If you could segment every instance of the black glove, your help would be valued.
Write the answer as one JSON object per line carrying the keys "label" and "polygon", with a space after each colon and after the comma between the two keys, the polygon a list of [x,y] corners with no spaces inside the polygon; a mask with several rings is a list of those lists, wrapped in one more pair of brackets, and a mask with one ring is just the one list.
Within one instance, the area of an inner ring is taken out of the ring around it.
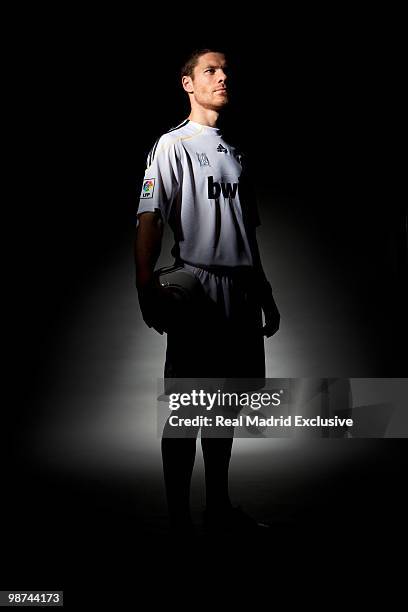
{"label": "black glove", "polygon": [[161,334],[164,332],[168,331],[168,317],[166,313],[166,304],[168,300],[166,293],[159,287],[149,285],[142,289],[138,287],[138,294],[139,302],[143,318],[148,327],[152,327]]}

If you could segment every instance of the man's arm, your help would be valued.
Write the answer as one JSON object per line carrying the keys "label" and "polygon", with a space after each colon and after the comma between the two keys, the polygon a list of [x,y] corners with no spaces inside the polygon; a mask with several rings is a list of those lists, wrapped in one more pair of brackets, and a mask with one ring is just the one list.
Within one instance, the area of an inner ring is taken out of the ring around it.
{"label": "man's arm", "polygon": [[265,274],[262,264],[258,245],[255,232],[254,230],[251,242],[251,250],[253,258],[253,262],[256,278],[256,284],[260,299],[261,306],[265,317],[265,324],[263,328],[263,335],[270,337],[278,331],[280,323],[280,314],[274,299],[271,286]]}
{"label": "man's arm", "polygon": [[156,212],[145,212],[139,215],[139,223],[136,232],[136,238],[134,244],[134,249],[136,273],[136,285],[137,289],[142,291],[148,287],[153,279],[154,269],[160,254],[163,234],[163,222],[160,213]]}
{"label": "man's arm", "polygon": [[144,320],[149,327],[154,327],[159,333],[163,333],[163,328],[157,324],[154,307],[157,302],[157,296],[152,285],[154,269],[160,254],[161,250],[163,231],[163,222],[160,213],[156,212],[145,212],[139,215],[139,219],[134,246],[134,251],[136,274],[136,283],[142,315]]}

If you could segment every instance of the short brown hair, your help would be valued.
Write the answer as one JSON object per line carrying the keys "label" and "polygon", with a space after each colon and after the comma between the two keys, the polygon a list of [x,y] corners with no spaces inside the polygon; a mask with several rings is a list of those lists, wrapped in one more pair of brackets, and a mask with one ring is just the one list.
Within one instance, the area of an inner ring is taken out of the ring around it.
{"label": "short brown hair", "polygon": [[200,57],[205,54],[210,53],[219,53],[225,55],[225,54],[222,50],[211,48],[200,48],[202,49],[197,49],[192,52],[185,62],[181,69],[181,77],[186,76],[193,77],[194,69],[197,64]]}

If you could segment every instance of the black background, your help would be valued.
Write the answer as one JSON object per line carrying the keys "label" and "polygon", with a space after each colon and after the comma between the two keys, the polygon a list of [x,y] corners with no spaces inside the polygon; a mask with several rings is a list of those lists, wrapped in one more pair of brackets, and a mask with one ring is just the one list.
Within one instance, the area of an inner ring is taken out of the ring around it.
{"label": "black background", "polygon": [[[401,163],[394,138],[398,120],[398,106],[395,57],[398,52],[398,37],[391,42],[354,24],[314,29],[289,20],[270,23],[270,30],[254,35],[222,27],[222,33],[176,36],[156,34],[148,38],[122,25],[101,20],[100,25],[59,23],[59,27],[35,36],[23,30],[13,52],[20,62],[14,76],[13,154],[18,162],[10,209],[17,219],[11,253],[13,292],[23,290],[18,319],[29,361],[39,364],[38,345],[48,354],[47,339],[54,338],[66,310],[77,298],[94,271],[104,267],[119,243],[129,239],[147,154],[157,137],[184,119],[189,111],[186,97],[179,84],[179,68],[191,48],[215,45],[229,53],[232,104],[222,123],[226,137],[250,153],[257,167],[257,190],[261,196],[291,198],[287,212],[306,225],[311,245],[320,245],[323,257],[330,256],[334,273],[347,280],[378,339],[381,356],[373,376],[404,376],[401,354],[404,267],[406,263],[406,211],[397,184]],[[384,286],[398,287],[399,298],[390,299]],[[35,295],[28,312],[25,301]]]}
{"label": "black background", "polygon": [[[12,189],[5,212],[6,271],[10,281],[11,311],[6,320],[8,375],[12,400],[9,405],[11,453],[7,456],[5,480],[14,484],[14,497],[4,511],[10,535],[7,552],[20,540],[19,527],[30,517],[29,525],[41,524],[42,492],[28,499],[16,487],[43,477],[25,472],[25,452],[16,435],[41,407],[38,399],[46,390],[49,363],[58,357],[58,339],[68,317],[93,277],[101,273],[120,244],[131,242],[136,209],[146,155],[156,138],[188,116],[187,102],[179,84],[178,70],[187,53],[194,47],[215,46],[226,50],[231,66],[231,106],[222,126],[256,159],[259,193],[286,202],[324,254],[329,254],[339,277],[347,280],[364,316],[365,332],[379,337],[375,365],[368,376],[405,377],[406,235],[404,200],[397,186],[402,164],[398,152],[398,74],[399,36],[384,22],[353,18],[342,20],[324,15],[323,24],[313,15],[292,17],[243,20],[239,27],[224,17],[204,14],[197,18],[187,14],[174,16],[161,32],[153,15],[139,20],[111,19],[111,15],[51,15],[51,28],[38,15],[13,22],[13,34],[8,51],[11,81],[9,126],[12,133],[10,149]],[[351,480],[357,519],[362,518],[367,496],[372,502],[369,523],[384,529],[399,506],[396,518],[401,519],[402,440],[379,442],[375,453],[382,470],[363,465]],[[22,563],[22,584],[44,575],[34,567],[42,552],[30,555],[31,565]],[[52,577],[62,586],[70,581],[70,567],[64,556],[56,556],[59,565]],[[359,493],[359,473],[370,483]],[[390,301],[384,288],[391,286],[396,297]],[[70,511],[57,520],[69,524]],[[205,27],[200,35],[195,28],[197,20]],[[369,543],[371,533],[366,525],[365,536]],[[367,375],[351,371],[350,376]]]}

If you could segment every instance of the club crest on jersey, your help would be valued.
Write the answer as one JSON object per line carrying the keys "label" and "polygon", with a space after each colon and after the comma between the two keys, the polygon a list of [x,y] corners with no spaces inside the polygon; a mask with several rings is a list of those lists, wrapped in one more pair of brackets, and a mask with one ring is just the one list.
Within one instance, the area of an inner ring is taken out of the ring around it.
{"label": "club crest on jersey", "polygon": [[217,148],[217,151],[223,153],[228,153],[228,150],[220,143]]}
{"label": "club crest on jersey", "polygon": [[198,153],[198,152],[196,153],[200,166],[200,167],[209,166],[210,166],[210,163],[206,154],[204,153]]}
{"label": "club crest on jersey", "polygon": [[152,198],[153,196],[155,184],[155,178],[151,178],[145,180],[142,187],[142,191],[141,198],[145,199],[148,198]]}

